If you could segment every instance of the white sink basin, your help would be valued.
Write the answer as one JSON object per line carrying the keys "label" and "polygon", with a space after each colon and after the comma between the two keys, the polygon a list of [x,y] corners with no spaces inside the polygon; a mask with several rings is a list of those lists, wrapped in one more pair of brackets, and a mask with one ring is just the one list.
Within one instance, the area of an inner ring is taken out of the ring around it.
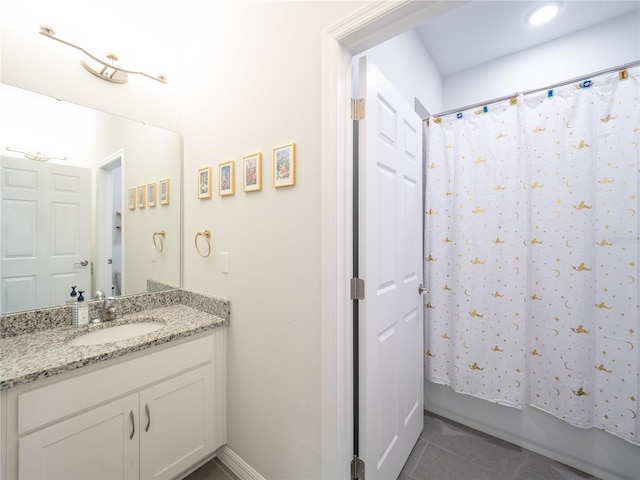
{"label": "white sink basin", "polygon": [[165,326],[164,323],[156,321],[147,321],[138,323],[124,324],[116,326],[99,329],[74,338],[67,342],[69,345],[78,346],[87,346],[120,341],[151,333]]}

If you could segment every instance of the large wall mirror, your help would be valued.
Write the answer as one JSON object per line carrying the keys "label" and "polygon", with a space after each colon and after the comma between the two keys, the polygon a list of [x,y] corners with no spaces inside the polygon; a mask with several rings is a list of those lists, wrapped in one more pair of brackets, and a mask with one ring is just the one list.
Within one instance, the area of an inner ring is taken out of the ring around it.
{"label": "large wall mirror", "polygon": [[72,286],[90,301],[99,290],[107,296],[126,295],[181,286],[181,139],[178,133],[56,99],[0,83],[0,186],[1,190],[0,287],[0,313],[9,313],[64,304],[70,296]]}

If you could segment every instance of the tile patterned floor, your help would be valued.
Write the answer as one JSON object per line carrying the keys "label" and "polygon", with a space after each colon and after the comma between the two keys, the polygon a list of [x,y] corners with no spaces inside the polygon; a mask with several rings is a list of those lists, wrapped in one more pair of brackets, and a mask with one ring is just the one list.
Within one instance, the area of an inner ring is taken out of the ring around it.
{"label": "tile patterned floor", "polygon": [[597,480],[596,478],[543,456],[436,415],[425,412],[425,427],[400,475],[398,480]]}
{"label": "tile patterned floor", "polygon": [[[406,464],[397,480],[598,480],[597,478],[569,467],[543,456],[436,415],[426,412],[424,429]],[[215,458],[182,480],[240,480],[219,459]]]}
{"label": "tile patterned floor", "polygon": [[216,457],[205,464],[187,476],[182,480],[239,480],[239,478],[225,465]]}

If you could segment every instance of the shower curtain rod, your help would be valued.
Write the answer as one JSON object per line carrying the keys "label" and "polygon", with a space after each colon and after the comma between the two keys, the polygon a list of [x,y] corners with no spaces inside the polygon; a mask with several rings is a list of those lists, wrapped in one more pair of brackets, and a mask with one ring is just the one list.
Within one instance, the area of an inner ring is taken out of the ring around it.
{"label": "shower curtain rod", "polygon": [[634,67],[640,65],[640,60],[628,63],[606,69],[589,74],[577,77],[544,87],[529,90],[521,92],[514,93],[516,94],[499,97],[488,101],[471,104],[466,106],[445,111],[441,113],[430,116],[435,118],[444,116],[462,111],[497,103],[503,101],[516,97],[521,94],[526,95],[552,89],[591,78],[592,77],[616,71]]}

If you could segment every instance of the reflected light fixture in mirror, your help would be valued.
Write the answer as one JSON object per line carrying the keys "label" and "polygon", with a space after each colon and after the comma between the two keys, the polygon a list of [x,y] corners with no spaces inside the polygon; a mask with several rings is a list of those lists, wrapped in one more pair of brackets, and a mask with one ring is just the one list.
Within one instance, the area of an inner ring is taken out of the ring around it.
{"label": "reflected light fixture in mirror", "polygon": [[59,157],[47,155],[40,152],[36,152],[30,153],[23,151],[14,149],[9,146],[5,146],[6,151],[15,153],[20,154],[26,158],[30,160],[42,162],[46,162],[50,160],[63,160],[61,161],[67,160],[67,157]]}

